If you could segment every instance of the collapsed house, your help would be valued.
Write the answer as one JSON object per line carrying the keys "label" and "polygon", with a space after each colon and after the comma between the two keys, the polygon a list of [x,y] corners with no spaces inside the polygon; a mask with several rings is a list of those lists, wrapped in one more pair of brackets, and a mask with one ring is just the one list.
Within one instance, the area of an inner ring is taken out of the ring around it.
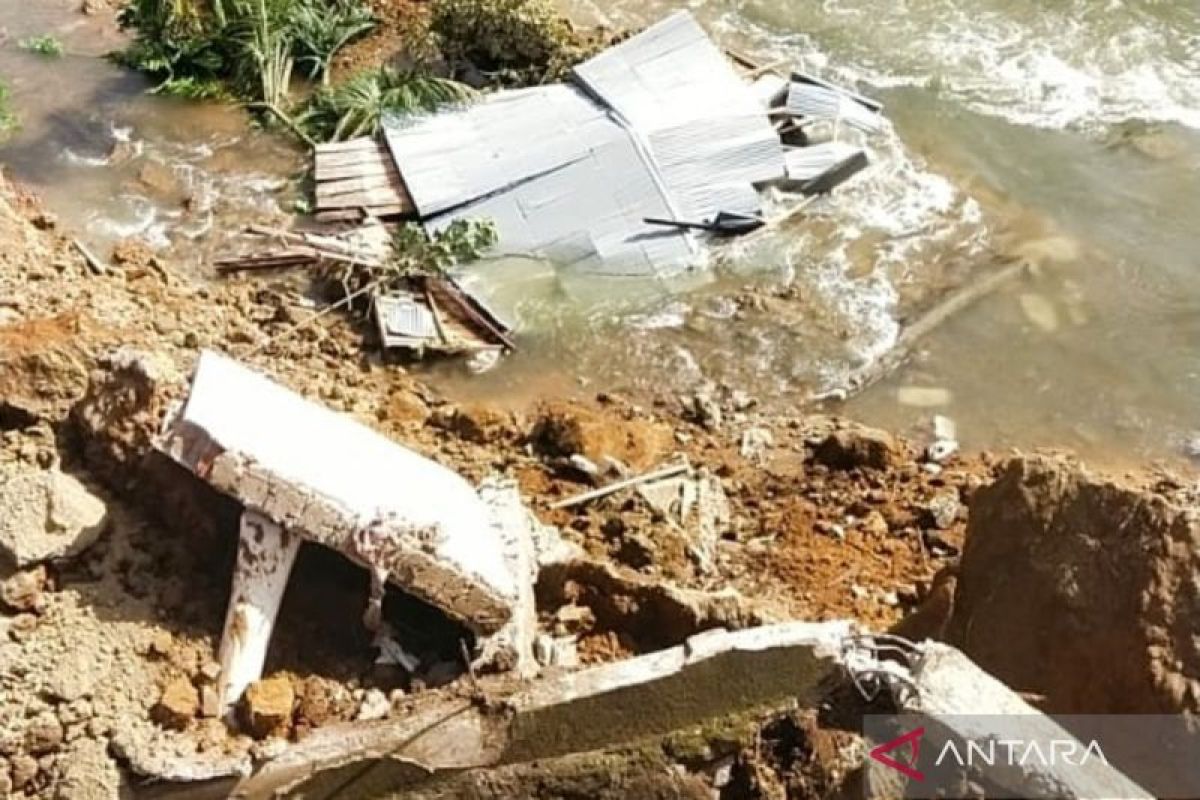
{"label": "collapsed house", "polygon": [[[377,267],[386,263],[388,242],[382,222],[417,221],[432,238],[459,222],[488,221],[497,237],[485,257],[519,256],[549,262],[564,275],[610,278],[673,278],[705,262],[708,240],[766,230],[798,215],[811,197],[828,193],[868,165],[865,150],[842,137],[848,129],[869,136],[887,126],[879,103],[798,71],[784,75],[718,48],[688,11],[680,11],[573,68],[570,82],[488,93],[477,101],[427,115],[385,118],[382,135],[316,146],[314,159],[315,211],[318,222],[366,223],[337,236],[251,227],[247,232],[272,239],[275,247],[217,261],[221,273],[328,263]],[[515,349],[510,325],[452,276],[443,275],[372,293],[372,310],[383,349],[473,355],[473,368],[484,370],[503,352]]]}
{"label": "collapsed house", "polygon": [[[220,650],[219,700],[226,711],[260,675],[281,598],[302,539],[334,549],[370,570],[373,590],[362,622],[377,633],[376,647],[405,670],[415,666],[380,611],[387,584],[424,600],[477,635],[468,669],[476,697],[433,691],[416,694],[398,717],[330,726],[305,738],[247,754],[190,753],[167,757],[118,737],[114,747],[137,773],[173,782],[194,782],[191,797],[270,797],[293,792],[327,797],[353,786],[371,794],[462,771],[535,761],[668,734],[721,716],[765,709],[816,706],[838,684],[856,688],[868,705],[882,697],[884,718],[864,718],[867,744],[889,737],[898,723],[910,731],[897,742],[927,733],[932,743],[953,742],[961,748],[986,746],[1001,734],[1080,746],[1069,732],[948,645],[866,633],[850,621],[787,621],[730,630],[712,626],[663,649],[590,666],[536,656],[540,634],[533,585],[562,565],[587,560],[526,510],[514,485],[490,478],[474,488],[458,474],[213,352],[202,354],[185,405],[169,419],[158,447],[197,477],[243,504],[238,551]],[[966,776],[991,788],[987,796],[1144,798],[1151,795],[1101,758],[1092,763],[983,764]],[[869,789],[896,790],[894,769],[919,767],[917,746],[907,756],[886,740],[873,749],[863,768]],[[1003,717],[1003,730],[986,722]]]}
{"label": "collapsed house", "polygon": [[[743,76],[687,11],[678,12],[574,68],[570,83],[496,92],[468,105],[417,118],[393,118],[384,123],[383,149],[373,140],[337,143],[316,148],[317,218],[340,219],[364,213],[419,220],[430,233],[441,232],[460,219],[489,219],[498,230],[497,254],[531,255],[566,269],[607,276],[671,276],[701,262],[705,235],[747,232],[767,224],[765,190],[774,187],[801,195],[828,191],[866,165],[863,151],[837,138],[843,126],[874,133],[884,125],[880,104],[800,73],[785,78],[760,68]],[[833,124],[826,142],[811,135],[816,122]]]}

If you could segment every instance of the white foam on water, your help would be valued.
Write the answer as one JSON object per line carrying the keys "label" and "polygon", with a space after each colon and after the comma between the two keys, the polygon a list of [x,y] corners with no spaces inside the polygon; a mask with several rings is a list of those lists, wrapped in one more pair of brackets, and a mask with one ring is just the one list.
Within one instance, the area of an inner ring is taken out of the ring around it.
{"label": "white foam on water", "polygon": [[89,156],[81,154],[69,147],[65,147],[61,152],[61,156],[67,163],[78,166],[93,167],[101,167],[106,166],[111,162],[111,157]]}
{"label": "white foam on water", "polygon": [[[863,80],[877,87],[917,86],[935,89],[975,111],[1031,126],[1099,131],[1113,124],[1130,120],[1176,123],[1200,130],[1200,5],[1191,0],[1144,3],[1131,0],[1074,0],[1052,6],[1038,0],[936,0],[926,3],[879,3],[874,0],[825,0],[817,14],[804,6],[783,5],[787,0],[772,0],[759,8],[740,8],[721,17],[721,26],[767,44],[773,51],[835,74]],[[776,31],[779,26],[799,27],[820,22],[825,41],[847,38],[825,53],[810,37]],[[744,13],[769,18],[768,25],[746,17]]]}

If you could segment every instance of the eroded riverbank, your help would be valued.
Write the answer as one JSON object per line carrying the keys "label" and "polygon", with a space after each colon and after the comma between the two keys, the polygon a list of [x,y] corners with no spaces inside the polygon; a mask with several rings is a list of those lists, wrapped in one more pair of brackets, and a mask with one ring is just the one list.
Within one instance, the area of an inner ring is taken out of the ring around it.
{"label": "eroded riverbank", "polygon": [[[924,84],[919,73],[896,82],[839,34],[851,9],[818,24],[756,7],[739,17],[718,2],[699,12],[731,45],[833,69],[874,89],[886,101],[897,132],[875,144],[873,171],[814,209],[809,221],[733,259],[714,285],[688,294],[564,288],[543,265],[505,262],[482,265],[477,278],[494,302],[517,322],[523,353],[483,378],[435,367],[428,378],[461,401],[488,398],[518,410],[547,387],[568,391],[612,390],[648,401],[659,391],[693,392],[716,383],[745,391],[775,411],[836,387],[848,371],[888,350],[905,320],[950,286],[977,279],[1009,258],[1028,258],[1037,273],[971,309],[929,338],[895,377],[849,402],[847,413],[895,429],[923,432],[935,412],[957,420],[960,440],[974,447],[1065,445],[1115,465],[1143,458],[1184,459],[1192,446],[1196,390],[1190,328],[1197,296],[1188,255],[1195,250],[1190,193],[1200,147],[1183,117],[1148,124],[1106,117],[1109,102],[1134,117],[1143,112],[1101,95],[1087,126],[1062,130],[1025,119],[1000,119],[976,92],[938,90],[936,62]],[[27,128],[4,152],[17,177],[38,188],[61,219],[101,250],[123,235],[149,239],[175,269],[202,276],[244,221],[284,222],[293,208],[302,158],[284,141],[246,129],[244,116],[223,107],[142,96],[142,80],[96,58],[121,41],[102,17],[83,17],[67,2],[30,11],[14,7],[3,54]],[[20,36],[56,30],[69,45],[66,60],[47,62],[12,45]],[[899,389],[936,388],[943,399],[934,407],[906,405]],[[608,10],[615,23],[641,25],[648,10]],[[790,34],[794,25],[814,26],[811,37]],[[40,81],[65,88],[40,94]]]}

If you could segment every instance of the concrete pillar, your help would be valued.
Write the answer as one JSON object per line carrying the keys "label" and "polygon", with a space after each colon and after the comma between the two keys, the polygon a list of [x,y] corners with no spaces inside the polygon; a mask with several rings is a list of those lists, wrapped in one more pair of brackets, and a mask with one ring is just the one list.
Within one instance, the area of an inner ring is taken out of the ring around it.
{"label": "concrete pillar", "polygon": [[273,628],[292,567],[302,540],[258,512],[248,509],[241,516],[237,560],[219,653],[221,672],[218,688],[222,712],[228,711],[237,701],[249,685],[261,676]]}

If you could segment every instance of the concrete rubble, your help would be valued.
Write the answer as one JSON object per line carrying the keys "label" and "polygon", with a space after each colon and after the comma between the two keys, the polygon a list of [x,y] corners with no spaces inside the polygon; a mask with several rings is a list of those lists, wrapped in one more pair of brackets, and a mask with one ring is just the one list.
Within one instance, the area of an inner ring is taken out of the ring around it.
{"label": "concrete rubble", "polygon": [[208,352],[201,355],[185,406],[168,423],[160,449],[219,490],[244,504],[238,559],[222,643],[222,704],[228,708],[261,672],[271,630],[301,538],[329,547],[370,569],[376,589],[373,603],[381,601],[383,584],[390,580],[483,635],[497,632],[512,619],[521,594],[510,561],[520,569],[521,556],[510,559],[487,506],[467,482],[453,472],[394,443],[354,421],[313,404],[222,355]]}
{"label": "concrete rubble", "polygon": [[781,703],[813,703],[827,680],[838,672],[842,641],[852,632],[851,622],[794,622],[737,631],[715,630],[694,636],[679,646],[630,659],[537,679],[516,690],[494,696],[487,706],[437,698],[400,719],[321,729],[300,744],[292,745],[242,780],[229,779],[191,789],[190,798],[236,796],[254,798],[301,792],[315,796],[337,784],[367,794],[395,789],[449,771],[494,767],[589,750],[668,732],[718,716]]}
{"label": "concrete rubble", "polygon": [[22,473],[6,479],[0,478],[0,562],[7,560],[20,569],[41,562],[75,556],[94,542],[102,533],[107,523],[107,510],[104,503],[75,477],[52,468],[46,471]]}
{"label": "concrete rubble", "polygon": [[[916,649],[906,681],[892,683],[901,710],[924,725],[933,747],[952,739],[962,753],[972,744],[986,748],[988,743],[1005,741],[1072,744],[1082,752],[1086,747],[1053,719],[1029,705],[1019,695],[972,662],[961,651],[941,643],[927,642]],[[1064,758],[1049,764],[1037,759],[1016,760],[995,759],[995,763],[972,762],[985,781],[1000,787],[1005,796],[1067,798],[1149,798],[1153,796],[1101,758],[1078,764]]]}

